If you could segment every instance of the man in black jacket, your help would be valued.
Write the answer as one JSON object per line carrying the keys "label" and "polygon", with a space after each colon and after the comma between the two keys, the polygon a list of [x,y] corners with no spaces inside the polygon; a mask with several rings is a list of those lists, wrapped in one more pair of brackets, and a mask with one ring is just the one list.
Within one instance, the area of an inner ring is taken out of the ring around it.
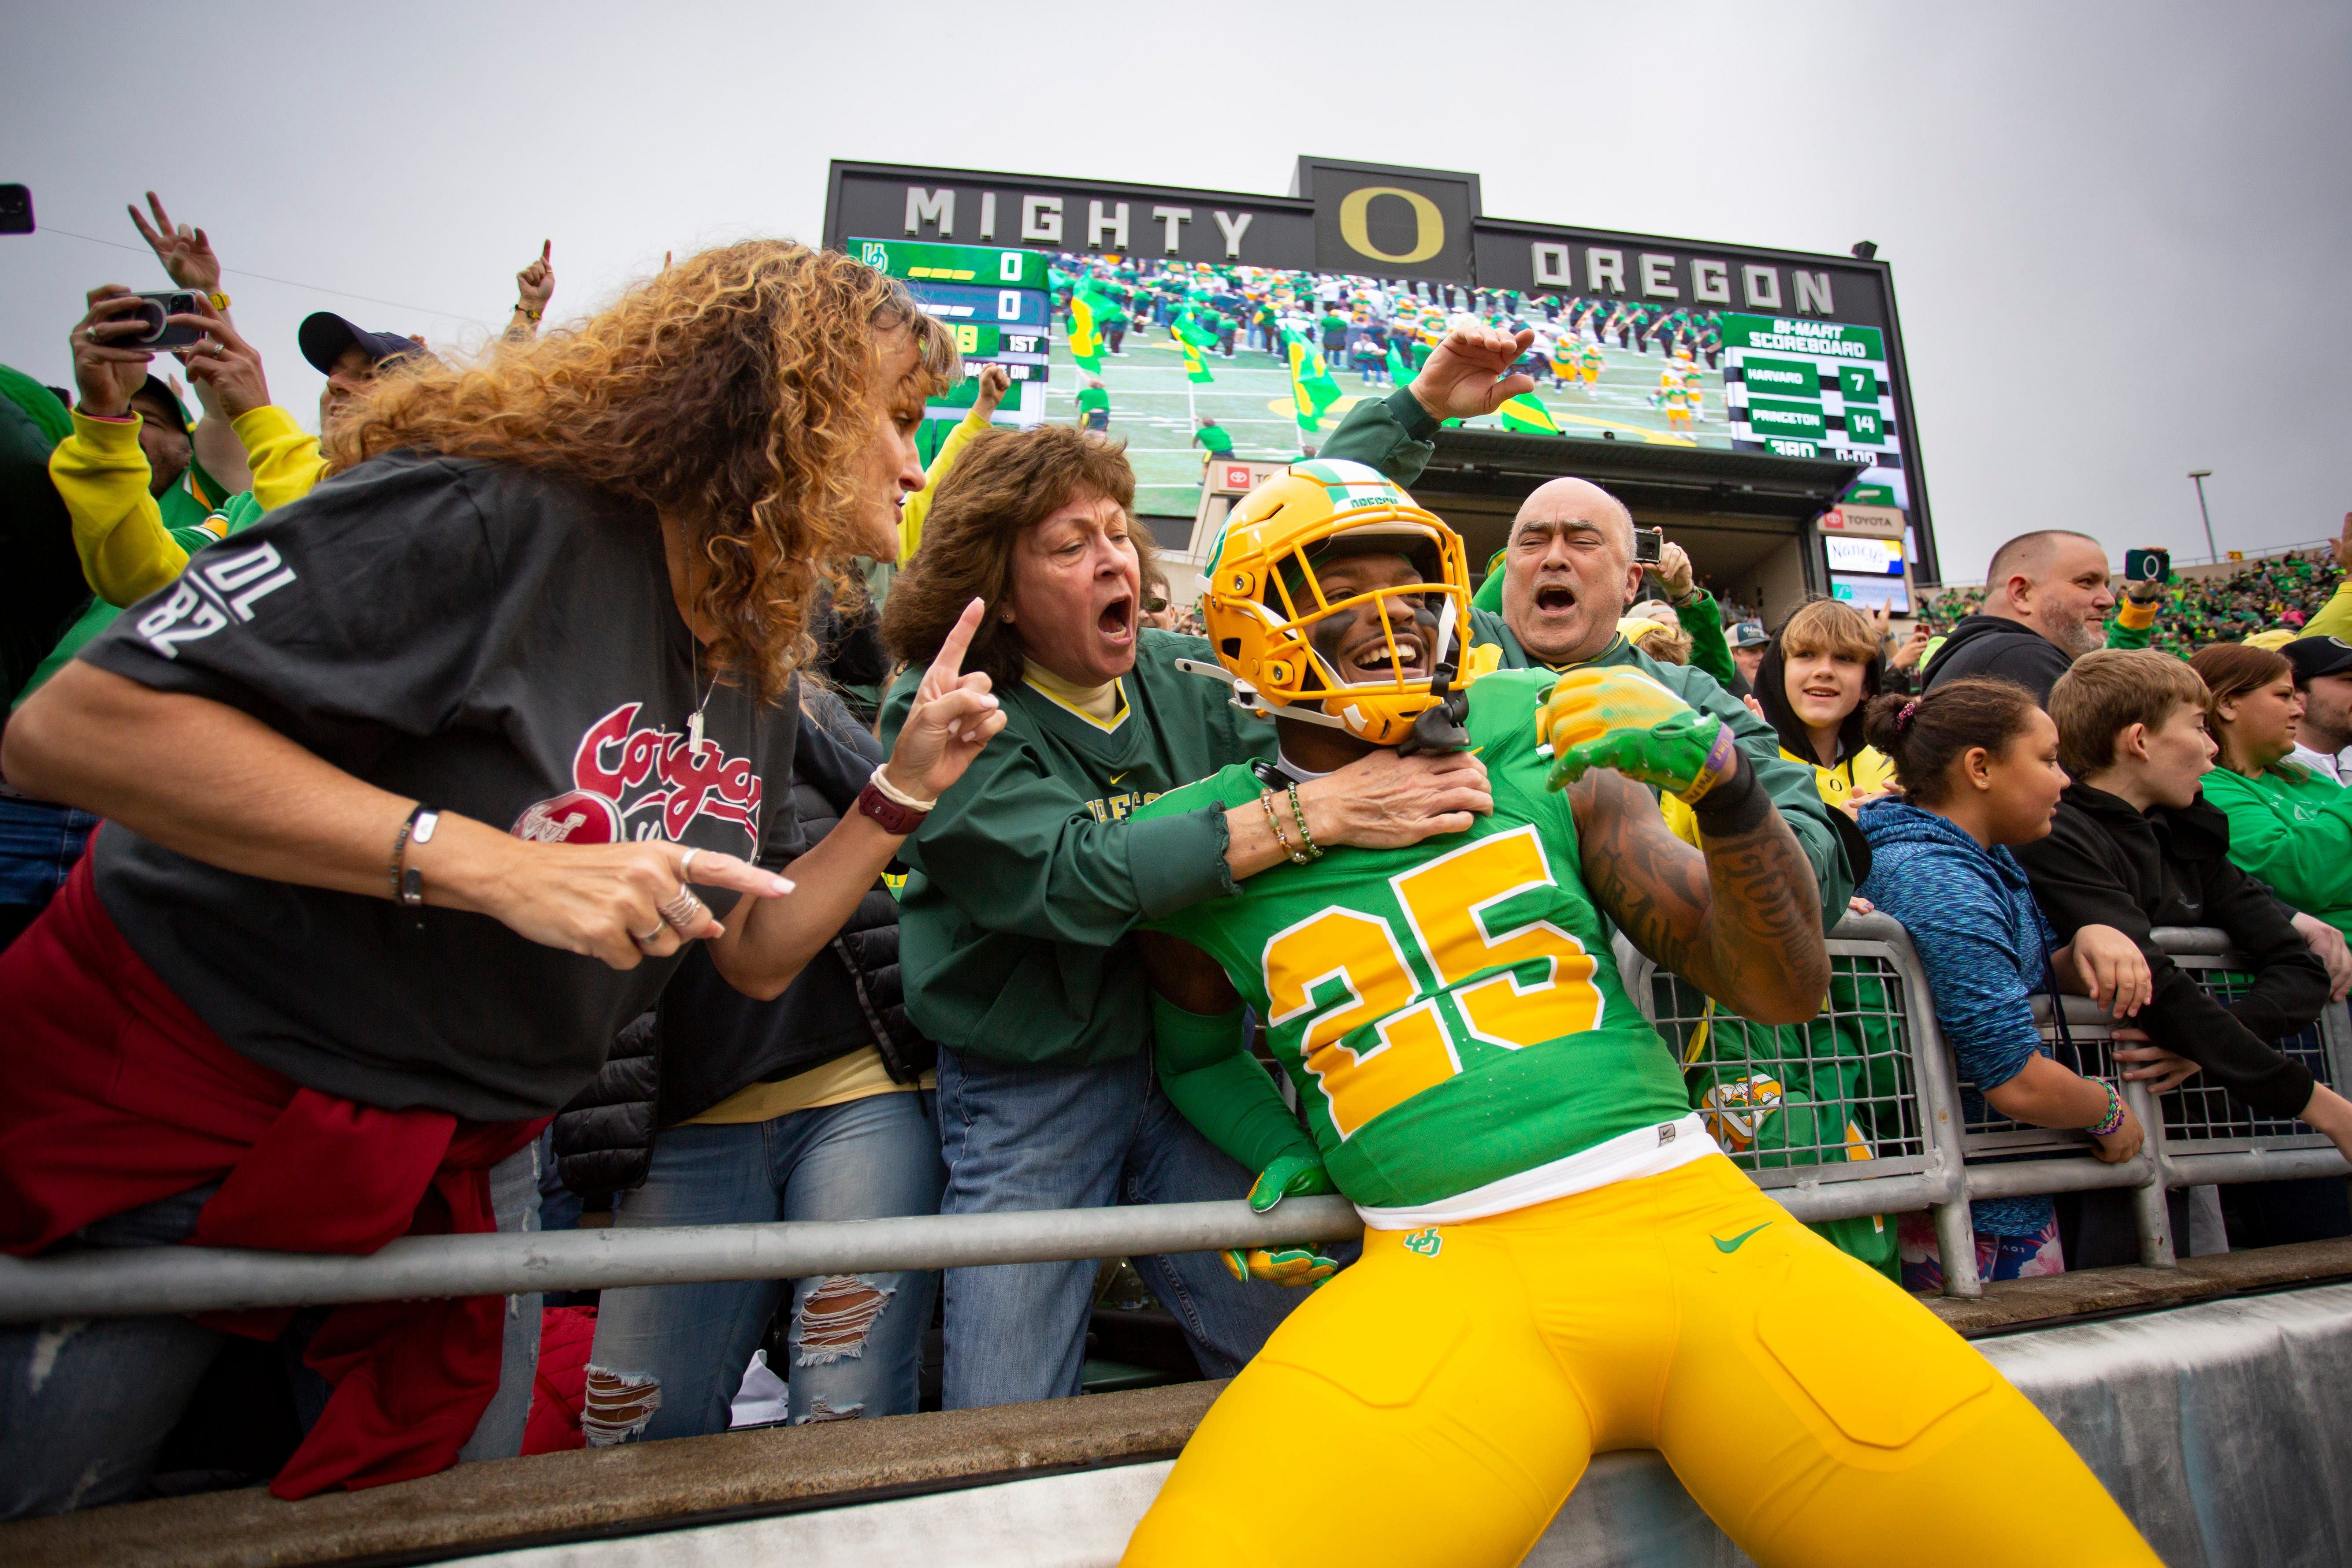
{"label": "man in black jacket", "polygon": [[[1923,690],[1932,690],[1946,681],[1973,676],[1996,676],[2022,684],[2046,704],[2053,685],[2077,658],[2104,646],[2105,618],[2116,605],[2105,547],[2090,536],[2067,531],[2043,530],[2020,536],[1999,547],[1990,563],[1982,610],[1961,620],[1925,670]],[[2154,617],[2151,603],[2141,624]]]}
{"label": "man in black jacket", "polygon": [[[2047,838],[2013,847],[2062,942],[2086,923],[2110,925],[2137,941],[2152,972],[2153,995],[2134,1026],[2115,1031],[2128,1074],[2163,1093],[2200,1069],[2233,1099],[2264,1118],[2303,1119],[2343,1145],[2352,1139],[2352,1108],[2272,1043],[2314,1023],[2331,995],[2330,973],[2288,908],[2228,858],[2228,819],[2198,793],[2215,750],[2202,725],[2205,689],[2192,670],[2173,657],[2152,651],[2103,650],[2082,658],[2053,689],[2047,705],[2060,733],[2061,763],[2073,776]],[[2220,927],[2255,973],[2247,992],[2226,1004],[2212,997],[2149,941],[2152,927]]]}

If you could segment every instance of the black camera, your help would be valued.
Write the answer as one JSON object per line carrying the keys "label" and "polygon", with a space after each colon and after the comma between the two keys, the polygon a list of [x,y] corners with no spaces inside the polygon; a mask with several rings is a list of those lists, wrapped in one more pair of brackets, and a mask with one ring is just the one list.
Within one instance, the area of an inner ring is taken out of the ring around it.
{"label": "black camera", "polygon": [[1663,530],[1659,528],[1637,528],[1633,531],[1633,563],[1643,566],[1656,566],[1663,559]]}
{"label": "black camera", "polygon": [[32,234],[36,229],[31,194],[28,186],[21,184],[0,184],[0,234]]}
{"label": "black camera", "polygon": [[140,294],[141,309],[112,318],[117,321],[136,321],[144,325],[142,333],[118,335],[106,339],[106,346],[165,351],[185,348],[196,343],[205,334],[203,328],[170,323],[166,318],[174,315],[202,315],[201,295],[194,291],[173,290]]}

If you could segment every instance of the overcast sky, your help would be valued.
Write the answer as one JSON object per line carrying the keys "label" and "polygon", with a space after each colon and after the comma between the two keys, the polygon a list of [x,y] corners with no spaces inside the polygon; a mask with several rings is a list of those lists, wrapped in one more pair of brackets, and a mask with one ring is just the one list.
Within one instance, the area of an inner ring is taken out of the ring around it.
{"label": "overcast sky", "polygon": [[758,234],[818,238],[830,157],[1284,193],[1299,153],[1479,172],[1491,215],[1832,253],[1867,237],[1894,268],[1928,491],[1949,579],[1976,579],[1993,543],[2032,526],[2077,527],[2108,542],[2206,552],[2188,469],[2205,467],[2220,548],[2256,548],[2332,535],[2351,501],[2352,5],[1905,6],[1409,4],[1076,6],[615,5],[213,5],[32,6],[11,14],[0,76],[12,126],[0,178],[31,184],[43,234],[0,239],[0,360],[61,384],[70,376],[65,335],[93,283],[165,286],[153,258],[63,233],[139,246],[122,207],[150,185],[215,239],[240,325],[267,358],[274,396],[313,424],[319,380],[294,350],[296,322],[318,308],[439,342],[478,342],[513,303],[512,272],[553,239],[557,317],[584,312],[675,251]]}

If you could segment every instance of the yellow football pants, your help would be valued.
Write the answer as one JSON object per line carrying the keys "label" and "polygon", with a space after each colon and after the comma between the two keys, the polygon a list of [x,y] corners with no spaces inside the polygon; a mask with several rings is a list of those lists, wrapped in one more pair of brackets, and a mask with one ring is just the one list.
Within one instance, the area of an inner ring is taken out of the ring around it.
{"label": "yellow football pants", "polygon": [[1892,1283],[1822,1242],[1758,1190],[1728,1160],[1711,1156],[1672,1172],[1427,1232],[1367,1232],[1363,1258],[1303,1303],[1213,1405],[1129,1544],[1126,1564],[1195,1568],[1201,1563],[1506,1565],[1521,1561],[1599,1450],[1656,1447],[1699,1505],[1763,1568],[1901,1564],[2156,1568],[2159,1561],[2063,1437],[1974,1350]]}

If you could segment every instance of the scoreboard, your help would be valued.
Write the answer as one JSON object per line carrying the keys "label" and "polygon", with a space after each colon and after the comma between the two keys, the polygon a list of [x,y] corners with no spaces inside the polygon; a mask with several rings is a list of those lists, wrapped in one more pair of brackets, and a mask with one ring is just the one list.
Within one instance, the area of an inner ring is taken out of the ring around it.
{"label": "scoreboard", "polygon": [[1878,328],[1809,318],[1771,317],[1727,311],[1721,316],[1727,407],[1734,445],[1790,457],[1826,457],[1870,465],[1855,483],[1886,490],[1890,505],[1908,506],[1899,431],[1895,427],[1895,394],[1884,334]]}
{"label": "scoreboard", "polygon": [[1013,384],[993,422],[1027,427],[1043,422],[1051,336],[1051,300],[1045,255],[1040,251],[852,237],[846,248],[856,259],[903,282],[924,310],[950,330],[969,374],[961,384],[929,400],[921,444],[926,458],[977,397],[979,368],[991,363],[1003,366]]}

